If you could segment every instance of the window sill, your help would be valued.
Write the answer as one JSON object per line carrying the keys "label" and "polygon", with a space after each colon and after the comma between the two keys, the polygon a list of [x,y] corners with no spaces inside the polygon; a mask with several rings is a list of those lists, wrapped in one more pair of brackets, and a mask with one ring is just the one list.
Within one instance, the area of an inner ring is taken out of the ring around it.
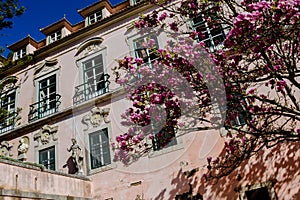
{"label": "window sill", "polygon": [[114,163],[111,163],[111,164],[104,166],[94,169],[89,169],[87,175],[89,175],[87,176],[92,175],[103,172],[114,169],[116,167]]}
{"label": "window sill", "polygon": [[184,147],[182,140],[179,138],[177,138],[177,144],[169,147],[167,147],[157,151],[152,151],[148,154],[148,158],[152,158],[163,155],[169,153],[183,149]]}

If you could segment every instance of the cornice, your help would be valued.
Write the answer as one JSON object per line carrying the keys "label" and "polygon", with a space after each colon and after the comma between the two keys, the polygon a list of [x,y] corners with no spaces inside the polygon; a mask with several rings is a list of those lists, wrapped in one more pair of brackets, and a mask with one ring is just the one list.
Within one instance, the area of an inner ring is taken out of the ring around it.
{"label": "cornice", "polygon": [[[30,62],[25,64],[21,66],[17,65],[11,66],[3,71],[2,75],[0,78],[5,76],[10,75],[26,68],[29,66],[46,58],[54,52],[59,50],[83,39],[88,37],[93,34],[113,25],[139,14],[153,7],[154,6],[146,2],[145,3],[141,3],[134,6],[131,6],[117,13],[103,19],[89,26],[84,27],[57,41],[47,45],[43,46],[36,50],[30,55],[34,57]],[[45,41],[45,39],[38,43],[40,44]]]}
{"label": "cornice", "polygon": [[142,12],[147,10],[153,7],[153,5],[147,3],[130,7],[120,12],[105,18],[91,25],[78,30],[78,31],[74,32],[67,36],[57,41],[46,46],[42,47],[34,52],[34,56],[36,60],[39,60],[44,58],[56,51],[69,45],[75,42],[77,42],[81,40],[90,36],[91,35],[117,23],[125,20],[131,17],[142,13]]}

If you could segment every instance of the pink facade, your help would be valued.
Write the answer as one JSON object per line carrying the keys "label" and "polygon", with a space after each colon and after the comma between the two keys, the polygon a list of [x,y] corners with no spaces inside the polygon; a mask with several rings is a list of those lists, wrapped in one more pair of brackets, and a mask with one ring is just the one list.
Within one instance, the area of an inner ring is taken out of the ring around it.
{"label": "pink facade", "polygon": [[[130,0],[113,7],[106,1],[100,1],[79,11],[85,19],[79,24],[72,26],[62,20],[43,29],[46,35],[44,40],[40,42],[24,39],[10,46],[14,52],[26,45],[29,49],[33,59],[22,65],[15,64],[12,68],[7,70],[6,75],[15,77],[15,84],[6,86],[15,91],[15,107],[22,109],[14,127],[9,127],[0,134],[2,155],[32,163],[37,163],[41,165],[33,166],[0,159],[0,185],[1,189],[0,199],[22,198],[27,199],[117,199],[151,199],[155,200],[174,199],[180,195],[189,192],[191,183],[193,196],[200,194],[206,199],[246,199],[245,191],[266,187],[271,199],[300,199],[300,156],[299,143],[285,144],[261,153],[237,169],[229,176],[213,184],[204,182],[201,175],[206,172],[207,156],[216,157],[222,152],[223,146],[222,130],[195,131],[186,133],[179,129],[177,133],[176,144],[158,151],[153,151],[127,166],[113,160],[111,145],[117,135],[124,133],[128,128],[121,125],[121,115],[131,104],[125,98],[124,90],[115,83],[112,68],[117,64],[115,59],[134,53],[134,40],[139,38],[132,26],[132,22],[143,12],[152,10],[148,4],[135,4]],[[76,139],[82,151],[76,162],[82,162],[82,173],[75,175],[77,167],[74,163],[71,150],[67,150],[72,145],[71,138]],[[22,137],[26,144],[24,152],[19,149]],[[158,40],[159,45],[164,46],[163,33]],[[99,14],[102,18],[97,21]]]}

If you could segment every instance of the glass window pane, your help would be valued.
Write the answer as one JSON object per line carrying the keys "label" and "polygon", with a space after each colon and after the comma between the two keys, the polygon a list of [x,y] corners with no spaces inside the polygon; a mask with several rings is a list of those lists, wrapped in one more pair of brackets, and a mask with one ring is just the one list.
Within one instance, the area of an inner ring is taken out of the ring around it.
{"label": "glass window pane", "polygon": [[91,169],[93,169],[107,165],[111,163],[110,150],[109,140],[108,135],[107,128],[100,131],[90,134],[89,138],[90,142],[90,153],[91,165]]}

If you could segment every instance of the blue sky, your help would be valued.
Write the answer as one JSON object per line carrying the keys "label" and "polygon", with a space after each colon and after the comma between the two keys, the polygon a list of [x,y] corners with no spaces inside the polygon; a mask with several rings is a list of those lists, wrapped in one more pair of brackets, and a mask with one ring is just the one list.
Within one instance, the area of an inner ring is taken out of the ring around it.
{"label": "blue sky", "polygon": [[[14,23],[12,29],[5,29],[0,32],[0,46],[6,48],[6,46],[10,45],[29,35],[37,41],[44,39],[45,37],[38,29],[43,28],[63,18],[65,13],[67,19],[73,24],[75,24],[84,19],[77,13],[77,9],[81,9],[86,7],[89,5],[99,1],[100,0],[19,0],[20,4],[26,7],[26,10],[24,14],[18,17],[13,18]],[[121,0],[110,0],[111,4],[114,5],[123,1]],[[6,57],[9,51],[7,49],[3,55]]]}

